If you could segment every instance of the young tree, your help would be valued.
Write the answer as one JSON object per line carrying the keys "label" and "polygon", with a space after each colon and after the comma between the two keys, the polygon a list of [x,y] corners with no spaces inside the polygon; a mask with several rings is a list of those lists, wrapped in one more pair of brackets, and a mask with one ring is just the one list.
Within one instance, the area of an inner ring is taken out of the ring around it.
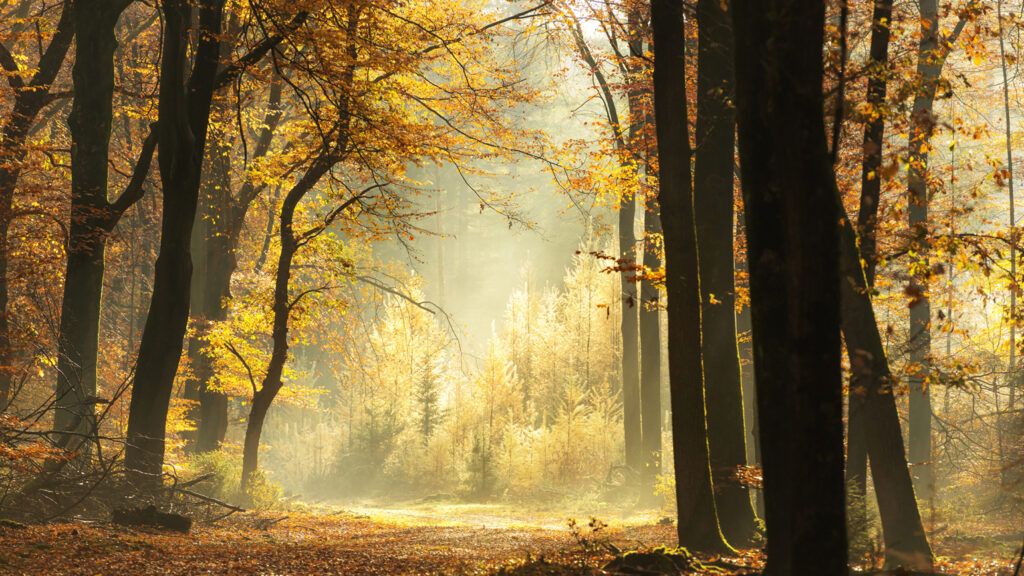
{"label": "young tree", "polygon": [[962,14],[950,34],[941,32],[938,0],[919,0],[920,38],[917,56],[917,89],[911,111],[907,170],[908,222],[912,243],[911,249],[920,261],[915,264],[908,292],[912,295],[909,307],[909,360],[911,367],[909,405],[909,460],[915,472],[915,490],[918,497],[927,500],[934,496],[934,475],[932,463],[931,406],[927,382],[931,369],[931,307],[928,292],[928,281],[932,272],[930,263],[928,170],[930,140],[936,124],[934,106],[942,72],[951,49],[967,24],[969,12]]}
{"label": "young tree", "polygon": [[644,201],[644,241],[643,264],[644,275],[640,284],[639,324],[641,377],[640,392],[644,462],[642,472],[642,490],[652,494],[656,479],[661,470],[662,450],[661,361],[660,290],[651,276],[661,269],[661,221],[656,199],[648,195]]}
{"label": "young tree", "polygon": [[[621,118],[614,84],[608,79],[600,63],[588,44],[582,25],[570,6],[564,9],[566,25],[581,59],[587,67],[597,86],[613,148],[620,168],[625,173],[636,174],[639,156],[636,146],[645,115],[642,89],[638,66],[634,60],[642,54],[643,33],[637,7],[631,4],[628,8],[626,34],[628,55],[622,53],[614,32],[609,33],[609,47],[615,55],[615,62],[626,86],[625,119]],[[621,288],[622,380],[623,417],[626,466],[639,472],[644,466],[644,455],[641,403],[640,335],[637,282],[637,240],[634,228],[638,198],[635,190],[619,190],[618,227],[619,251],[618,264]],[[607,31],[613,31],[620,27],[612,13],[605,16],[609,21],[601,21],[600,26]]]}
{"label": "young tree", "polygon": [[765,518],[768,534],[766,574],[843,574],[848,572],[843,463],[843,410],[840,353],[839,214],[825,133],[822,89],[825,4],[811,0],[771,0],[760,3],[736,3],[732,5],[736,47],[736,93],[739,145],[749,265],[758,408],[765,491]]}
{"label": "young tree", "polygon": [[653,73],[655,120],[658,143],[660,202],[664,235],[668,325],[669,362],[678,519],[677,528],[680,546],[701,551],[721,551],[730,549],[720,529],[710,465],[705,407],[704,375],[701,358],[701,298],[698,274],[698,249],[694,217],[690,165],[691,152],[687,122],[685,63],[686,40],[683,35],[683,6],[681,0],[654,0],[650,6],[655,60]]}

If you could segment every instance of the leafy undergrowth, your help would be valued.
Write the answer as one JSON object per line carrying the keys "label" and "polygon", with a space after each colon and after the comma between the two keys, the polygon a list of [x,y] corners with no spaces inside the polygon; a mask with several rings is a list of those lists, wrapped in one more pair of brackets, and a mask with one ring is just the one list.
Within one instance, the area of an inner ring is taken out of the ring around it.
{"label": "leafy undergrowth", "polygon": [[[657,554],[670,554],[675,564],[696,567],[704,574],[753,574],[760,565],[760,555],[752,550],[731,558],[685,558],[677,551],[654,550],[659,544],[674,541],[674,527],[668,524],[606,525],[599,522],[575,529],[522,526],[489,527],[471,522],[434,524],[427,519],[411,521],[343,511],[328,514],[294,513],[274,515],[260,514],[238,514],[212,525],[198,525],[188,534],[132,529],[106,524],[65,523],[36,526],[0,525],[0,574],[79,575],[219,574],[256,575],[356,574],[375,575],[430,574],[531,576],[552,575],[588,575],[647,572],[629,571],[639,559],[657,564],[663,559],[646,557],[614,563],[616,550],[641,549]],[[944,566],[947,573],[980,576],[1010,574],[1007,558],[1000,563],[966,560],[961,564]]]}

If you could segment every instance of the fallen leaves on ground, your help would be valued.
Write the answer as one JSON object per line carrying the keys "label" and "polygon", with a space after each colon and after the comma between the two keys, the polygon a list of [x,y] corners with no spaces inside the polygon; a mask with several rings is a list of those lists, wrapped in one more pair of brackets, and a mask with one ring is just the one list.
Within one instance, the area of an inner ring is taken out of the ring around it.
{"label": "fallen leaves on ground", "polygon": [[[329,514],[291,514],[287,517],[253,514],[238,515],[212,525],[198,525],[188,534],[128,528],[105,523],[68,523],[0,528],[0,574],[89,576],[202,575],[425,575],[429,574],[534,576],[610,574],[600,568],[613,559],[612,549],[649,549],[674,541],[674,525],[609,525],[602,530],[602,542],[609,544],[603,552],[581,546],[569,530],[544,527],[490,527],[462,524],[433,525],[387,520],[349,512],[337,512]],[[745,551],[735,558],[700,558],[716,574],[755,573],[762,559],[758,551]],[[1008,574],[1008,560],[971,560],[943,562],[947,573],[977,576]]]}

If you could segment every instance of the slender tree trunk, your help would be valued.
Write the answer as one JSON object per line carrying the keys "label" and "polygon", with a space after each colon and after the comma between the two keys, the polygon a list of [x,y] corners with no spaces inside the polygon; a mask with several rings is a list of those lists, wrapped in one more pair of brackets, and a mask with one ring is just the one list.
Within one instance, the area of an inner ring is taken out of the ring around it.
{"label": "slender tree trunk", "polygon": [[[350,118],[347,101],[343,100],[338,111],[337,141],[325,144],[325,148],[302,177],[293,185],[282,202],[279,225],[280,251],[275,279],[272,309],[273,314],[272,349],[266,372],[259,389],[255,392],[245,434],[241,480],[241,491],[246,493],[257,469],[260,439],[267,412],[283,385],[282,376],[288,357],[289,319],[291,310],[302,298],[301,294],[293,298],[288,294],[294,257],[301,245],[313,239],[308,232],[303,234],[304,240],[300,243],[293,227],[296,209],[301,201],[331,169],[348,154]],[[348,54],[351,62],[339,84],[344,87],[351,86],[358,55],[355,40],[360,20],[359,8],[350,7],[347,17],[347,30],[350,40]],[[343,209],[359,199],[354,195],[333,214],[340,214]]]}
{"label": "slender tree trunk", "polygon": [[[754,379],[754,370],[753,359],[754,355],[753,342],[750,336],[752,331],[749,304],[742,308],[736,316],[737,332],[740,336],[739,349],[739,355],[741,362],[741,381],[743,386],[745,415],[749,423],[746,432],[748,440],[748,462],[757,466],[761,466],[759,423],[758,423],[756,383]],[[763,518],[764,512],[764,504],[763,489],[754,489],[753,496],[755,513]],[[746,268],[744,264],[741,269],[745,272]]]}
{"label": "slender tree trunk", "polygon": [[[223,322],[227,318],[231,279],[237,267],[235,252],[237,236],[224,232],[210,238],[206,247],[207,253],[207,276],[203,283],[204,297],[203,322],[206,329],[219,322]],[[204,350],[195,356],[194,365],[196,369],[195,376],[198,383],[197,389],[199,405],[195,451],[202,453],[218,449],[225,438],[228,426],[228,396],[222,392],[210,388],[210,383],[215,375],[211,355]]]}
{"label": "slender tree trunk", "polygon": [[141,343],[133,384],[128,426],[128,441],[124,464],[138,484],[159,486],[164,456],[166,420],[189,314],[191,272],[190,238],[197,208],[201,170],[212,97],[219,65],[221,24],[224,0],[201,0],[199,4],[199,38],[194,67],[186,88],[184,73],[188,32],[191,18],[189,4],[182,0],[165,0],[162,7],[164,19],[158,129],[160,174],[163,185],[163,208],[160,248],[156,264],[153,293]]}
{"label": "slender tree trunk", "polygon": [[11,251],[9,232],[14,216],[14,196],[28,150],[26,143],[33,126],[44,107],[51,102],[50,87],[60,70],[73,39],[73,1],[66,0],[55,33],[39,61],[36,72],[29,81],[22,77],[18,71],[4,68],[3,73],[14,93],[14,99],[10,114],[0,127],[0,154],[4,160],[0,164],[0,412],[5,411],[11,399],[15,368],[16,358],[11,331],[10,257]]}
{"label": "slender tree trunk", "polygon": [[[642,418],[643,461],[643,496],[652,495],[657,476],[661,473],[662,445],[661,368],[661,331],[659,319],[661,304],[659,290],[650,278],[645,276],[640,284],[641,302],[639,309],[640,353],[641,375],[640,394]],[[647,271],[657,271],[661,268],[660,255],[654,239],[662,233],[657,203],[652,197],[645,200],[644,230],[645,234],[643,265]]]}
{"label": "slender tree trunk", "polygon": [[871,469],[884,536],[887,568],[903,567],[915,570],[932,571],[932,554],[922,523],[905,455],[899,417],[895,402],[892,377],[877,324],[860,254],[857,249],[855,232],[842,210],[837,191],[836,200],[841,216],[841,264],[842,324],[852,371],[851,388],[856,389],[864,421],[871,424],[862,428],[867,454],[871,460]]}
{"label": "slender tree trunk", "polygon": [[652,28],[655,54],[654,73],[655,120],[658,140],[660,203],[664,232],[668,325],[669,362],[678,518],[679,545],[698,551],[721,551],[730,549],[720,530],[709,458],[703,371],[701,359],[701,298],[698,274],[698,250],[694,217],[690,167],[691,152],[688,132],[685,84],[685,39],[683,33],[682,0],[655,0],[652,4]]}
{"label": "slender tree trunk", "polygon": [[328,153],[319,157],[310,169],[292,188],[286,196],[281,207],[279,236],[281,246],[275,278],[273,305],[272,350],[266,373],[258,390],[254,396],[248,419],[244,443],[241,488],[243,493],[247,492],[258,466],[259,444],[267,412],[283,385],[282,375],[288,358],[290,313],[294,303],[288,293],[294,258],[299,248],[294,227],[294,215],[299,203],[337,161]]}
{"label": "slender tree trunk", "polygon": [[[873,288],[877,256],[877,218],[880,199],[882,158],[883,158],[888,55],[892,13],[892,0],[877,0],[873,8],[867,100],[871,114],[865,127],[863,143],[863,157],[860,205],[857,224],[860,243],[860,254],[864,261],[865,275],[868,288]],[[848,396],[847,466],[846,471],[847,485],[861,495],[866,495],[867,464],[868,460],[865,432],[866,418],[863,408],[864,392],[855,386],[850,386]]]}
{"label": "slender tree trunk", "polygon": [[732,4],[736,46],[736,98],[750,277],[755,364],[766,504],[765,519],[768,532],[766,575],[846,574],[847,566],[843,456],[843,404],[841,375],[838,212],[833,191],[835,186],[825,134],[822,87],[825,4],[811,0],[770,0]]}
{"label": "slender tree trunk", "polygon": [[[643,465],[639,351],[639,322],[637,306],[637,289],[633,267],[636,262],[636,238],[634,230],[636,209],[636,199],[634,195],[622,201],[619,206],[618,229],[620,251],[621,313],[622,354],[621,365],[625,461],[628,468],[639,471]],[[623,128],[612,89],[585,39],[583,29],[575,15],[569,10],[566,14],[571,33],[581,58],[587,65],[598,86],[609,126],[612,131],[616,151],[625,165],[632,162],[630,148],[641,116],[636,109],[639,93],[635,90],[629,90],[629,139],[622,136]],[[629,17],[631,37],[635,28],[636,15],[631,13]],[[635,39],[630,38],[632,52]],[[629,69],[630,65],[627,61],[622,65]]]}
{"label": "slender tree trunk", "polygon": [[929,256],[930,246],[928,224],[929,200],[927,180],[929,153],[929,142],[935,126],[934,102],[942,70],[949,51],[966,24],[966,17],[962,16],[953,31],[947,36],[940,37],[938,0],[920,0],[921,39],[919,43],[917,71],[919,84],[912,108],[908,162],[908,218],[913,250],[923,261],[925,272],[912,276],[909,289],[912,300],[909,307],[909,361],[911,366],[909,402],[909,459],[914,471],[916,495],[923,500],[932,499],[934,492],[934,480],[932,463],[931,416],[930,397],[926,382],[931,371],[930,349],[931,345],[931,310],[928,292],[930,272]]}
{"label": "slender tree trunk", "polygon": [[700,249],[700,273],[703,363],[707,395],[707,413],[711,463],[719,516],[724,534],[731,543],[750,542],[755,530],[755,517],[748,490],[737,481],[736,470],[746,462],[744,405],[735,316],[734,253],[734,194],[735,118],[731,102],[733,90],[732,68],[733,50],[732,32],[728,14],[719,0],[699,0],[697,10],[698,41],[696,153],[694,172],[694,210]]}
{"label": "slender tree trunk", "polygon": [[[189,416],[196,424],[196,430],[190,439],[188,449],[199,453],[217,449],[226,432],[227,420],[227,402],[215,402],[220,395],[208,389],[208,384],[214,374],[213,359],[206,349],[205,339],[211,326],[226,317],[225,299],[228,295],[234,264],[233,254],[229,253],[222,222],[230,217],[231,165],[231,142],[222,134],[218,134],[211,142],[204,166],[204,183],[200,192],[200,205],[192,235],[193,272],[191,292],[191,313],[193,329],[186,347],[193,376],[185,384],[184,397],[196,403],[191,406]],[[226,409],[222,415],[214,406]]]}
{"label": "slender tree trunk", "polygon": [[619,209],[618,221],[620,254],[619,265],[622,269],[620,273],[621,287],[622,383],[625,456],[626,465],[631,469],[640,472],[643,466],[643,459],[639,349],[639,324],[636,274],[634,269],[637,259],[634,227],[636,207],[636,197],[632,196],[622,202]]}
{"label": "slender tree trunk", "polygon": [[[1016,357],[1017,347],[1017,339],[1016,332],[1018,319],[1017,306],[1017,242],[1016,223],[1014,170],[1012,134],[1010,109],[1009,82],[1003,24],[1003,0],[997,0],[997,13],[1001,68],[1003,83],[1002,93],[1005,128],[1008,194],[1010,238],[1011,238],[1009,254],[1010,264],[1009,315],[1010,319],[1009,332],[1009,354],[1007,375],[1008,401],[1007,412],[1012,415],[1015,411],[1016,397],[1016,388],[1019,382]],[[1005,420],[1000,412],[997,422],[999,433],[999,454],[1002,473],[1001,478],[1005,485],[1008,480],[1008,473],[1014,462],[1006,463],[1003,442],[1003,435]]]}

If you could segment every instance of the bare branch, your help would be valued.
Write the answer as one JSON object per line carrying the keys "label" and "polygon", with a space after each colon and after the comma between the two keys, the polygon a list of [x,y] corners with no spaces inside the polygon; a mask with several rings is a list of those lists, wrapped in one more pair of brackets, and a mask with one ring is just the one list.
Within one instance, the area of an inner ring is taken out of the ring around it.
{"label": "bare branch", "polygon": [[225,348],[237,358],[246,370],[252,389],[254,396],[258,393],[258,389],[253,372],[249,364],[236,348],[231,342],[225,344]]}

